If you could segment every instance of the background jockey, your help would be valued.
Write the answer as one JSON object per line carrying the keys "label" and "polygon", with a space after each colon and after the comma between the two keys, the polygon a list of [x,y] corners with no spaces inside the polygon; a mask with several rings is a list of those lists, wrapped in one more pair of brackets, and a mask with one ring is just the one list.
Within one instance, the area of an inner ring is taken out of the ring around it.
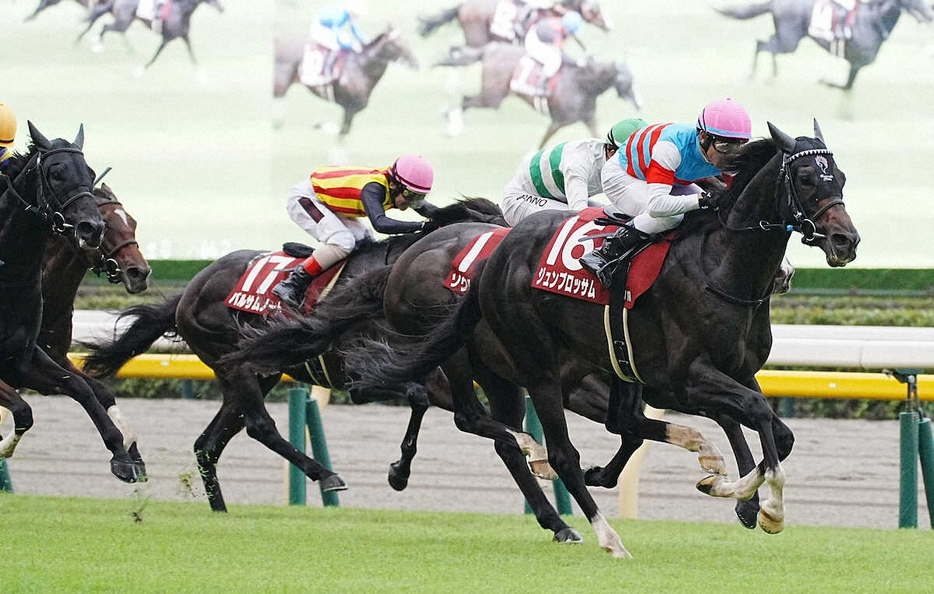
{"label": "background jockey", "polygon": [[505,220],[512,227],[527,216],[546,210],[567,210],[579,212],[590,205],[588,199],[592,196],[603,193],[601,171],[607,159],[611,158],[632,132],[647,125],[643,119],[630,118],[614,124],[604,140],[592,138],[561,143],[554,147],[541,150],[524,159],[512,180],[505,186],[501,204]]}
{"label": "background jockey", "polygon": [[355,19],[364,16],[366,11],[362,0],[348,0],[345,5],[335,4],[326,6],[317,13],[316,19],[311,26],[311,41],[329,50],[324,63],[323,74],[329,76],[341,49],[348,49],[358,54],[367,41],[357,26]]}
{"label": "background jockey", "polygon": [[436,208],[425,201],[433,182],[433,169],[424,157],[413,155],[402,155],[388,168],[353,167],[349,166],[319,168],[292,188],[288,197],[287,208],[289,215],[299,226],[322,244],[314,253],[293,269],[289,276],[273,288],[273,293],[292,308],[299,308],[313,277],[347,257],[359,242],[373,239],[372,231],[360,220],[365,216],[377,232],[388,234],[408,233],[423,230],[425,222],[401,221],[387,216],[386,211],[392,208],[403,210],[411,207],[421,214],[428,215]]}
{"label": "background jockey", "polygon": [[[540,85],[543,95],[547,85],[547,81],[558,72],[565,58],[563,50],[565,39],[569,36],[576,36],[580,30],[583,22],[580,14],[575,11],[568,11],[562,17],[552,16],[541,19],[534,24],[525,37],[524,46],[528,54],[542,65],[542,78]],[[571,63],[574,59],[566,58]]]}
{"label": "background jockey", "polygon": [[612,264],[650,241],[650,236],[669,230],[680,224],[685,212],[715,206],[715,196],[702,192],[693,182],[720,176],[727,158],[739,150],[751,137],[751,121],[746,109],[731,99],[712,101],[702,110],[695,125],[671,123],[652,125],[636,131],[618,152],[618,158],[608,160],[602,171],[604,192],[609,200],[624,213],[634,217],[630,223],[621,227],[615,235],[606,239],[601,247],[580,258],[582,266],[594,273],[605,286],[609,286],[612,274]]}
{"label": "background jockey", "polygon": [[16,117],[12,110],[4,104],[0,102],[0,170],[1,172],[12,153],[12,148],[14,144],[17,130],[17,122]]}

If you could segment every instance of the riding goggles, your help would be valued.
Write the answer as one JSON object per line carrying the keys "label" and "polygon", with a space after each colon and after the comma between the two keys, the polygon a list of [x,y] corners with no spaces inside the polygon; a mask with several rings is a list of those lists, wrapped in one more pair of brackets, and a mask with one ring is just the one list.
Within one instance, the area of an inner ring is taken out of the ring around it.
{"label": "riding goggles", "polygon": [[408,189],[403,189],[401,194],[409,206],[416,209],[422,207],[426,200],[427,194],[412,191]]}
{"label": "riding goggles", "polygon": [[738,152],[747,141],[746,139],[731,139],[713,136],[711,144],[716,151],[721,154],[734,154]]}

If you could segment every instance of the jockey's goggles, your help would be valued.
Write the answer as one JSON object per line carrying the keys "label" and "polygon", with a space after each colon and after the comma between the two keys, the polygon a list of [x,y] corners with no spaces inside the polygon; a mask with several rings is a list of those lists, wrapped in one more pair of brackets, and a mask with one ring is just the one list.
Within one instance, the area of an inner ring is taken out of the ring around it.
{"label": "jockey's goggles", "polygon": [[711,144],[716,151],[721,154],[736,154],[747,141],[746,139],[735,139],[712,136],[712,140]]}
{"label": "jockey's goggles", "polygon": [[412,191],[408,189],[403,189],[401,193],[402,196],[410,207],[418,209],[425,204],[427,194]]}

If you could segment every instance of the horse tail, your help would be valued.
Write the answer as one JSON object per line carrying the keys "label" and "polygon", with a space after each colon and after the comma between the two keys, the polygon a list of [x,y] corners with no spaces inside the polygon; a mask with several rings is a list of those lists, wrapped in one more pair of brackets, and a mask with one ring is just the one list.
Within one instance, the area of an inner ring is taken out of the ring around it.
{"label": "horse tail", "polygon": [[426,37],[432,33],[441,26],[446,24],[457,18],[461,6],[460,4],[452,8],[444,10],[433,17],[419,17],[418,33],[423,37]]}
{"label": "horse tail", "polygon": [[715,8],[716,11],[728,17],[741,20],[750,19],[772,11],[772,2],[770,0],[762,3],[744,6],[727,8]]}
{"label": "horse tail", "polygon": [[236,350],[221,357],[217,364],[223,366],[235,366],[246,365],[258,373],[276,373],[288,368],[301,365],[320,356],[331,349],[332,343],[352,327],[364,321],[383,317],[384,292],[392,267],[384,266],[355,277],[349,282],[339,284],[323,299],[314,305],[310,316],[296,320],[282,318],[271,320],[264,329],[245,328],[241,330],[245,337],[239,342]]}
{"label": "horse tail", "polygon": [[434,66],[466,66],[472,64],[481,60],[483,56],[483,47],[477,48],[465,46],[459,47],[451,47],[447,56],[443,59],[435,63]]}
{"label": "horse tail", "polygon": [[120,312],[118,320],[129,317],[136,318],[113,342],[91,343],[81,343],[83,347],[89,349],[91,353],[83,362],[83,371],[93,377],[111,377],[131,358],[147,351],[162,336],[176,330],[176,310],[182,295],[181,293],[167,299],[161,304],[146,304],[130,307]]}
{"label": "horse tail", "polygon": [[389,386],[403,386],[412,382],[419,382],[451,356],[465,346],[473,330],[482,318],[477,288],[478,282],[473,282],[467,294],[458,304],[450,316],[431,331],[411,349],[376,339],[360,338],[351,349],[342,351],[346,368],[353,371],[351,387],[360,392],[384,390]]}

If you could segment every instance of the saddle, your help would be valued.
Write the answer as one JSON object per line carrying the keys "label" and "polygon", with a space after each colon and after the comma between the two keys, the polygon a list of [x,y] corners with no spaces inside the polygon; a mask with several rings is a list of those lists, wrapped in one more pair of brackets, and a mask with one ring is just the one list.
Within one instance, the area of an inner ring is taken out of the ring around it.
{"label": "saddle", "polygon": [[305,45],[302,61],[299,68],[299,79],[302,84],[311,87],[317,87],[330,85],[339,78],[341,72],[349,50],[338,49],[338,55],[329,71],[326,71],[327,59],[331,49],[315,42],[311,42]]}
{"label": "saddle", "polygon": [[[545,79],[543,73],[543,65],[532,56],[525,54],[520,60],[513,72],[510,82],[510,90],[516,94],[533,100],[550,97],[561,75],[561,70],[549,79]],[[538,110],[542,111],[541,106],[535,105]]]}

